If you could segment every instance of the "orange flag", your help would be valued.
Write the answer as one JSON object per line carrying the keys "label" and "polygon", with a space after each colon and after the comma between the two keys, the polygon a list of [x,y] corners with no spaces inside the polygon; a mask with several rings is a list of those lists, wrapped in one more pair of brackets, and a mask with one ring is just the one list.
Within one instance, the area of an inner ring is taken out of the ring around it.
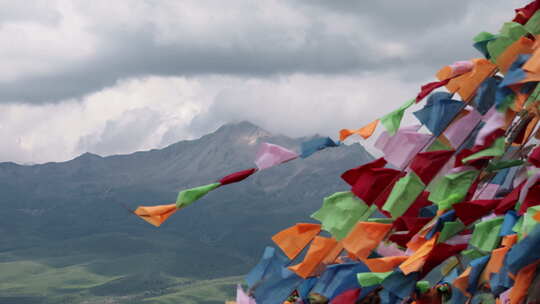
{"label": "orange flag", "polygon": [[524,64],[522,68],[526,71],[535,74],[540,74],[540,48],[536,48],[531,58]]}
{"label": "orange flag", "polygon": [[171,204],[167,205],[163,205],[153,206],[148,207],[142,206],[139,207],[133,212],[138,216],[149,223],[157,227],[158,227],[167,219],[178,210],[175,204]]}
{"label": "orange flag", "polygon": [[362,138],[367,139],[373,134],[380,120],[378,119],[377,119],[363,127],[357,130],[346,129],[342,129],[340,132],[340,141],[343,141],[350,136],[354,134],[359,134]]}
{"label": "orange flag", "polygon": [[[463,74],[452,79],[446,86],[450,93],[454,93],[457,92],[465,102],[468,102],[472,97],[475,94],[476,90],[485,79],[490,76],[496,72],[497,66],[486,59],[482,58],[473,59],[474,66],[472,71]],[[444,73],[440,73],[436,76],[441,80],[445,76]]]}
{"label": "orange flag", "polygon": [[537,221],[538,222],[540,222],[540,212],[537,212],[533,217],[533,219]]}
{"label": "orange flag", "polygon": [[336,240],[332,238],[327,238],[319,236],[316,236],[313,240],[309,249],[303,261],[298,264],[288,267],[292,271],[304,279],[308,277],[313,275],[318,268],[325,259],[335,248],[337,244]]}
{"label": "orange flag", "polygon": [[[322,266],[334,264],[338,263],[340,254],[343,250],[344,248],[341,242],[337,241],[337,242],[334,247],[330,251],[323,260],[321,264],[322,264]],[[320,269],[323,270],[325,269]]]}
{"label": "orange flag", "polygon": [[407,260],[403,262],[400,266],[400,268],[405,275],[413,272],[418,271],[423,267],[429,255],[433,249],[436,244],[438,238],[438,234],[427,241],[415,251],[413,255],[409,256]]}
{"label": "orange flag", "polygon": [[410,257],[407,256],[392,256],[388,257],[377,258],[367,259],[360,260],[369,268],[371,272],[386,272],[391,271],[402,263]]}
{"label": "orange flag", "polygon": [[509,248],[513,246],[517,241],[518,239],[518,235],[516,234],[512,234],[503,237],[501,243],[502,246],[509,247]]}
{"label": "orange flag", "polygon": [[531,264],[521,269],[518,273],[516,277],[514,285],[510,293],[509,299],[511,304],[516,304],[520,303],[524,299],[527,294],[528,289],[535,275],[536,269],[540,261]]}
{"label": "orange flag", "polygon": [[481,277],[483,282],[489,281],[490,275],[493,273],[498,273],[503,264],[504,259],[506,254],[510,248],[508,247],[502,247],[492,251],[491,256],[483,272]]}
{"label": "orange flag", "polygon": [[[533,51],[533,47],[534,41],[526,37],[522,37],[516,41],[508,47],[507,47],[503,53],[497,57],[496,62],[499,67],[500,71],[504,74],[507,72],[513,62],[514,62],[518,55],[523,54],[531,54]],[[524,64],[524,69],[528,65]]]}
{"label": "orange flag", "polygon": [[472,268],[469,266],[466,270],[453,281],[453,285],[459,289],[464,295],[468,297],[470,296],[469,292],[467,292],[468,283],[470,274]]}
{"label": "orange flag", "polygon": [[376,248],[386,235],[392,229],[392,224],[387,224],[372,222],[358,222],[351,232],[342,240],[343,245],[346,250],[354,255],[359,259],[368,257],[372,251]]}
{"label": "orange flag", "polygon": [[296,225],[281,231],[274,235],[272,239],[282,250],[287,256],[291,260],[295,258],[313,239],[317,235],[318,235],[321,229],[321,224],[301,223],[297,223]]}

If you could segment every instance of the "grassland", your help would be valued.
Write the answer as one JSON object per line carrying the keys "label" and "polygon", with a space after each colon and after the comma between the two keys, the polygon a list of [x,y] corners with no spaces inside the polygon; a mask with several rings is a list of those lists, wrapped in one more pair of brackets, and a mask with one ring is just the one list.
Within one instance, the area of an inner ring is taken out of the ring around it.
{"label": "grassland", "polygon": [[[165,251],[161,243],[162,252],[157,252],[152,243],[144,240],[126,240],[123,235],[112,236],[108,235],[75,240],[63,241],[25,249],[0,253],[0,303],[13,304],[145,304],[153,303],[160,304],[200,304],[222,303],[234,297],[235,285],[242,281],[242,276],[237,276],[214,279],[203,278],[208,274],[196,273],[198,265],[194,262],[192,268],[178,267],[178,260],[189,255],[175,255],[174,246]],[[209,261],[212,257],[215,263],[219,258],[206,256],[202,251],[188,254],[198,259]],[[122,245],[123,251],[113,247]]]}

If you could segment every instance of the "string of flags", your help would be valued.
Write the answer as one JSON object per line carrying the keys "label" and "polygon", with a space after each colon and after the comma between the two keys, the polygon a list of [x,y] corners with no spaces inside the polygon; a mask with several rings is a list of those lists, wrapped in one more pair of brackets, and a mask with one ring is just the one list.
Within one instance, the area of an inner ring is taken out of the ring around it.
{"label": "string of flags", "polygon": [[[385,129],[374,144],[384,157],[345,171],[340,177],[351,187],[325,197],[321,208],[311,215],[315,223],[298,223],[273,235],[272,240],[276,245],[265,248],[262,258],[246,277],[247,291],[237,287],[236,304],[407,303],[540,303],[540,148],[537,144],[540,134],[540,0],[536,0],[517,10],[513,21],[504,23],[498,34],[483,32],[474,37],[474,46],[483,57],[454,63],[444,67],[436,73],[437,80],[422,86],[419,93],[392,112],[358,129],[343,129],[340,133],[340,142],[354,135],[369,139],[381,124]],[[135,213],[157,227],[176,211],[194,202],[215,188],[242,180],[257,172],[338,144],[327,138],[304,144],[300,155],[288,149],[267,143],[263,144],[256,156],[256,167],[228,175],[215,183],[179,192],[176,204],[138,208]],[[423,107],[412,113],[419,124],[401,127],[404,114],[414,105]]]}
{"label": "string of flags", "polygon": [[219,187],[239,182],[249,177],[258,171],[263,170],[291,161],[300,157],[305,159],[320,150],[330,147],[336,147],[340,145],[328,137],[324,138],[315,138],[301,144],[301,153],[299,154],[293,151],[275,144],[267,143],[261,144],[256,154],[254,163],[256,167],[232,173],[223,177],[214,183],[180,191],[178,195],[175,203],[165,205],[149,206],[140,206],[133,212],[138,216],[154,226],[158,227],[172,215],[179,210],[188,206],[200,199],[211,191]]}

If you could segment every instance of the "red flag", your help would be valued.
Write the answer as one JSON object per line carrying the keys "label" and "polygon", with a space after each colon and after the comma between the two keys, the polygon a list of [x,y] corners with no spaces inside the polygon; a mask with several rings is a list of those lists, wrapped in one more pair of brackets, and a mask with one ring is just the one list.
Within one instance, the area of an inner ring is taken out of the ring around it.
{"label": "red flag", "polygon": [[528,158],[528,161],[536,167],[540,168],[540,147],[536,147],[531,153]]}
{"label": "red flag", "polygon": [[387,162],[382,157],[372,162],[347,171],[341,175],[342,179],[352,186],[351,191],[369,205],[376,204],[381,210],[392,188],[393,183],[397,182],[398,177],[402,175],[402,172],[394,169],[384,168]]}
{"label": "red flag", "polygon": [[358,288],[354,289],[348,290],[340,294],[330,301],[330,304],[346,304],[355,303],[357,300],[360,294],[361,288]]}
{"label": "red flag", "polygon": [[428,185],[431,181],[452,156],[454,152],[453,150],[445,151],[441,151],[424,152],[418,153],[412,161],[410,167],[420,178],[425,185]]}
{"label": "red flag", "polygon": [[519,209],[518,214],[522,215],[526,212],[529,207],[540,205],[540,183],[538,182],[530,188],[529,189],[526,196]]}
{"label": "red flag", "polygon": [[508,194],[506,196],[494,210],[495,214],[500,215],[504,214],[509,210],[513,208],[519,199],[520,192],[523,187],[524,186],[526,181],[523,181],[519,186],[515,188]]}
{"label": "red flag", "polygon": [[449,78],[444,80],[436,82],[431,82],[426,84],[421,87],[421,91],[419,93],[416,98],[416,103],[417,103],[432,92],[434,90],[438,88],[446,85],[453,78]]}
{"label": "red flag", "polygon": [[345,172],[341,175],[341,178],[350,185],[353,186],[365,171],[366,171],[373,168],[383,168],[387,163],[385,159],[384,158],[380,158],[368,163],[363,165],[356,168],[351,169]]}
{"label": "red flag", "polygon": [[452,206],[456,212],[456,216],[467,226],[491,212],[494,207],[500,204],[501,200],[476,200],[474,201],[457,203]]}
{"label": "red flag", "polygon": [[220,180],[218,181],[222,184],[220,185],[225,185],[242,181],[257,171],[256,167],[251,169],[245,170],[233,173],[224,177]]}
{"label": "red flag", "polygon": [[539,8],[540,10],[540,0],[536,0],[521,8],[515,9],[516,14],[513,20],[515,22],[519,23],[523,25],[527,23],[527,22],[534,14]]}
{"label": "red flag", "polygon": [[422,268],[422,277],[428,274],[432,269],[436,267],[450,257],[455,255],[467,248],[468,244],[463,244],[451,245],[443,243],[438,243],[429,254],[427,259],[425,263]]}

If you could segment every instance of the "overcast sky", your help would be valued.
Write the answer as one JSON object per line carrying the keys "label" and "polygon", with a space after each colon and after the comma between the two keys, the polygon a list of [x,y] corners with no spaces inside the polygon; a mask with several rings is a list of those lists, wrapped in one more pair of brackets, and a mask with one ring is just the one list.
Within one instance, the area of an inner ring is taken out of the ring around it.
{"label": "overcast sky", "polygon": [[162,147],[183,139],[196,138],[228,122],[248,120],[270,131],[291,136],[303,136],[317,133],[336,137],[340,128],[356,128],[392,110],[415,95],[420,85],[434,79],[434,73],[445,64],[480,56],[472,47],[471,38],[480,31],[497,32],[503,22],[513,19],[513,9],[529,2],[521,0],[379,0],[375,1],[325,0],[228,0],[149,0],[139,1],[117,0],[28,0],[22,1],[0,0],[0,162],[37,163],[68,160],[87,151],[104,156]]}

